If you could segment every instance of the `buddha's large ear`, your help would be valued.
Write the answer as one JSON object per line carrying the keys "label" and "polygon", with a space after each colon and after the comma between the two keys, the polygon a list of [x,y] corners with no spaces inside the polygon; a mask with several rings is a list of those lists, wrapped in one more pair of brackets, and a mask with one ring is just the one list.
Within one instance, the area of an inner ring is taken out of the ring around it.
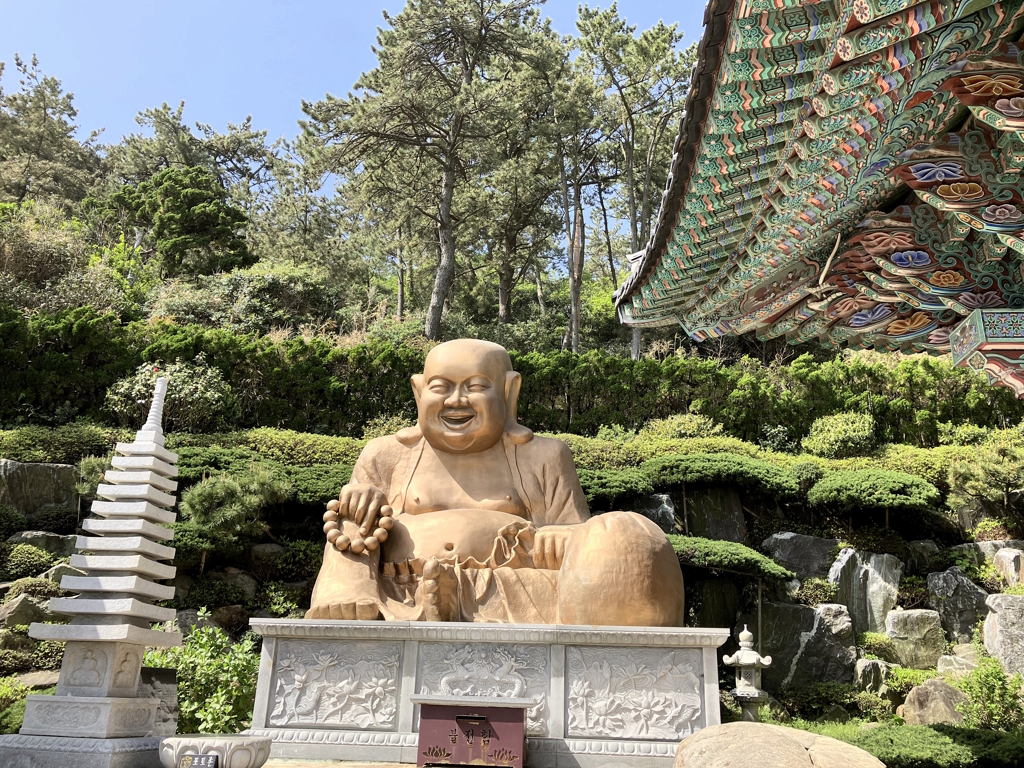
{"label": "buddha's large ear", "polygon": [[522,382],[521,375],[513,370],[506,373],[505,389],[506,401],[506,419],[505,432],[515,444],[524,444],[533,439],[533,431],[517,422],[517,415],[518,399]]}
{"label": "buddha's large ear", "polygon": [[[406,446],[411,446],[416,444],[422,437],[422,432],[418,424],[415,426],[403,429],[396,433],[395,438],[402,444]],[[418,407],[423,385],[423,374],[414,374],[411,378],[411,382],[415,400]]]}

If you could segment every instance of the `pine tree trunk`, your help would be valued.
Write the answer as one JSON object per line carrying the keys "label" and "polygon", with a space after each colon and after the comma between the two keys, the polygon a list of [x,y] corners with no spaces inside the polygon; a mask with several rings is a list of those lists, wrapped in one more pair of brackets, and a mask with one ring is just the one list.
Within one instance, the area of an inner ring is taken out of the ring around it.
{"label": "pine tree trunk", "polygon": [[571,332],[570,336],[571,352],[579,353],[580,343],[581,305],[581,287],[585,248],[585,224],[579,190],[577,189],[575,197],[575,237],[573,243],[570,280],[571,313],[570,324]]}
{"label": "pine tree trunk", "polygon": [[638,326],[633,326],[632,330],[631,351],[631,360],[638,360],[640,356],[641,346],[641,328]]}
{"label": "pine tree trunk", "polygon": [[402,245],[402,229],[400,225],[398,232],[397,264],[398,268],[398,286],[397,309],[397,317],[400,322],[404,318],[405,308],[405,266],[403,258]]}
{"label": "pine tree trunk", "polygon": [[511,322],[511,309],[512,271],[510,265],[505,264],[500,266],[498,272],[498,322],[501,324],[506,324]]}
{"label": "pine tree trunk", "polygon": [[543,316],[546,314],[546,306],[542,287],[541,276],[541,272],[539,264],[535,262],[534,264],[534,268],[536,291],[540,314]]}
{"label": "pine tree trunk", "polygon": [[602,212],[609,267],[614,290],[618,288],[617,276],[612,249],[607,210],[603,197],[602,186],[600,182],[596,185],[597,187],[598,199]]}
{"label": "pine tree trunk", "polygon": [[450,290],[453,279],[456,259],[454,234],[451,213],[455,182],[455,171],[450,164],[445,167],[442,184],[442,190],[438,212],[438,221],[439,263],[427,313],[425,327],[425,335],[432,340],[439,340],[441,333],[441,323],[445,302]]}

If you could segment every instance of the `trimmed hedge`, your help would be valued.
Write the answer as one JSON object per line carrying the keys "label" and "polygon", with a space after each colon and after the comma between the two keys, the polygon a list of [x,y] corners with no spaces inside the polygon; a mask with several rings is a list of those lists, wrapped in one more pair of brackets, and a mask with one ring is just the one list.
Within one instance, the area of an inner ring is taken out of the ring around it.
{"label": "trimmed hedge", "polygon": [[[523,383],[519,413],[524,423],[538,430],[594,435],[603,424],[635,429],[649,420],[696,412],[724,426],[725,432],[752,442],[763,438],[766,426],[785,425],[792,440],[804,437],[817,418],[843,412],[871,413],[875,420],[875,441],[938,445],[938,423],[1004,428],[1024,418],[1024,406],[1009,389],[990,387],[982,378],[941,358],[904,358],[895,366],[890,358],[858,354],[819,363],[806,354],[786,366],[765,366],[747,358],[734,366],[692,356],[634,360],[594,351],[585,354],[510,352]],[[108,418],[102,407],[109,388],[144,364],[191,362],[202,353],[230,387],[237,401],[236,428],[264,426],[349,436],[360,436],[364,425],[383,415],[415,415],[408,379],[421,370],[427,344],[413,347],[378,341],[341,349],[326,339],[290,339],[276,343],[265,337],[200,326],[177,326],[166,321],[119,323],[114,315],[100,315],[88,308],[26,317],[10,307],[0,306],[0,368],[6,375],[0,394],[0,424],[63,424],[81,417]]]}
{"label": "trimmed hedge", "polygon": [[812,487],[807,496],[808,502],[814,506],[829,506],[846,511],[888,511],[896,512],[925,511],[936,506],[940,500],[940,494],[932,484],[918,477],[904,473],[873,469],[839,471],[826,475]]}
{"label": "trimmed hedge", "polygon": [[766,461],[729,453],[709,454],[673,454],[645,462],[642,467],[650,476],[654,486],[665,489],[688,485],[734,485],[752,493],[776,499],[788,499],[798,496],[799,486],[792,474],[771,464]]}
{"label": "trimmed hedge", "polygon": [[740,543],[677,535],[668,535],[668,539],[683,565],[715,571],[725,571],[774,579],[789,580],[795,578],[795,574],[781,566],[770,558]]}

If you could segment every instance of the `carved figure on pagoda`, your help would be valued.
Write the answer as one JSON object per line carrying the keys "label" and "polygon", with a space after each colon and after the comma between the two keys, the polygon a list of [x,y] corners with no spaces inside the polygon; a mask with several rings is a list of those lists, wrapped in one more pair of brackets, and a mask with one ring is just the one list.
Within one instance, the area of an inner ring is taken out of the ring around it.
{"label": "carved figure on pagoda", "polygon": [[330,503],[324,518],[328,541],[307,618],[460,621],[651,626],[676,626],[682,623],[683,579],[674,553],[664,533],[652,521],[631,512],[613,512],[591,518],[569,450],[563,442],[536,436],[517,421],[517,400],[522,381],[504,348],[489,342],[465,339],[438,345],[427,355],[423,373],[411,378],[419,414],[417,426],[368,442],[338,500]]}

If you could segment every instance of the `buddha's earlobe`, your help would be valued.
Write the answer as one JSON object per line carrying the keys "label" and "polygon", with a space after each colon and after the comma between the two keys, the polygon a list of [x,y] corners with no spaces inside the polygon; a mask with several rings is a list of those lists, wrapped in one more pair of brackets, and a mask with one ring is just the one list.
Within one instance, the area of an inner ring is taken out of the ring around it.
{"label": "buddha's earlobe", "polygon": [[517,422],[517,415],[518,399],[522,382],[521,374],[510,370],[506,375],[505,389],[506,409],[506,416],[505,431],[514,444],[524,444],[533,439],[533,431]]}
{"label": "buddha's earlobe", "polygon": [[423,374],[415,374],[411,376],[411,384],[416,404],[419,406],[420,402],[424,379]]}

